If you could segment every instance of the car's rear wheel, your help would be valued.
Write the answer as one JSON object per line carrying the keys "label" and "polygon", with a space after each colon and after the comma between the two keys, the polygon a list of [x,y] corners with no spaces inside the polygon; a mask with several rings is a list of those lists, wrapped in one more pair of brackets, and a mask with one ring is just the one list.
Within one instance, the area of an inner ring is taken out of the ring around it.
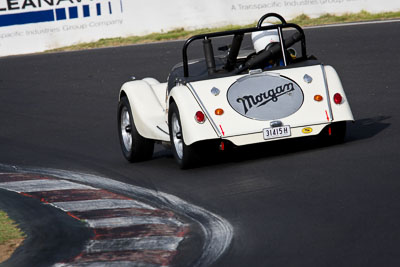
{"label": "car's rear wheel", "polygon": [[130,105],[127,97],[121,97],[118,108],[118,126],[119,138],[122,151],[123,154],[126,159],[131,162],[137,162],[147,160],[152,158],[154,147],[154,141],[150,139],[145,138],[139,134],[135,126],[132,114]]}
{"label": "car's rear wheel", "polygon": [[169,108],[169,112],[168,116],[169,120],[169,126],[170,138],[172,149],[173,154],[175,159],[180,167],[184,169],[188,168],[192,166],[195,160],[195,154],[193,146],[189,146],[185,144],[183,134],[182,127],[180,119],[179,111],[174,101]]}

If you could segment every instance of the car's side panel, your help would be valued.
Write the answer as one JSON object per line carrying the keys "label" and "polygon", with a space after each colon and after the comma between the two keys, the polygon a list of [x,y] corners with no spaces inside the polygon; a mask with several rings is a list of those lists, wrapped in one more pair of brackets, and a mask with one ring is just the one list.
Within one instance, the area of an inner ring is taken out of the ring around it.
{"label": "car's side panel", "polygon": [[126,93],[130,104],[135,125],[140,135],[147,138],[162,141],[169,141],[168,127],[166,123],[164,114],[165,112],[165,102],[160,101],[165,95],[166,87],[166,83],[159,84],[154,80],[139,80],[127,82],[121,87],[120,96]]}
{"label": "car's side panel", "polygon": [[168,103],[175,102],[178,108],[180,115],[181,124],[183,133],[183,137],[186,145],[190,145],[198,141],[204,140],[215,139],[219,137],[214,129],[211,124],[210,120],[206,119],[204,123],[200,124],[195,121],[195,115],[197,111],[204,111],[200,106],[195,97],[187,86],[176,86],[171,90]]}
{"label": "car's side panel", "polygon": [[165,103],[167,90],[166,92],[166,83],[161,84],[159,81],[153,78],[149,77],[145,78],[142,80],[146,82],[152,87],[152,90],[158,101],[161,106],[165,109]]}
{"label": "car's side panel", "polygon": [[[350,108],[350,106],[345,93],[343,89],[342,84],[338,75],[334,68],[330,66],[325,66],[325,70],[327,81],[327,85],[329,89],[330,98],[333,116],[333,122],[344,121],[354,121],[354,118]],[[341,104],[335,104],[333,100],[334,93],[340,93],[343,99]]]}

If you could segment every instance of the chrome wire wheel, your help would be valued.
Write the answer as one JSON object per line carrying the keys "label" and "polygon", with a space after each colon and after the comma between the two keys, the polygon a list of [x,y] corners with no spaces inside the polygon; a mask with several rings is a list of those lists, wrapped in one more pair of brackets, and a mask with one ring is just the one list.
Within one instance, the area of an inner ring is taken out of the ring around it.
{"label": "chrome wire wheel", "polygon": [[178,158],[181,159],[183,158],[183,142],[181,128],[178,118],[176,113],[173,113],[172,116],[172,122],[171,120],[172,126],[172,136],[173,142]]}
{"label": "chrome wire wheel", "polygon": [[128,98],[126,96],[122,96],[119,102],[118,109],[118,132],[121,149],[124,157],[130,162],[136,162],[143,161],[151,159],[153,154],[154,148],[154,140],[149,139],[142,136],[140,134],[137,130],[134,119],[129,102]]}
{"label": "chrome wire wheel", "polygon": [[132,148],[132,128],[130,120],[130,115],[127,107],[123,106],[121,111],[121,115],[120,122],[121,120],[120,127],[121,135],[124,147],[126,151],[131,152]]}
{"label": "chrome wire wheel", "polygon": [[184,137],[182,131],[182,126],[180,118],[180,114],[177,105],[173,101],[169,107],[168,117],[169,127],[170,140],[173,154],[176,161],[181,169],[185,169],[189,168],[193,166],[197,157],[196,152],[193,145],[186,145],[184,141]]}

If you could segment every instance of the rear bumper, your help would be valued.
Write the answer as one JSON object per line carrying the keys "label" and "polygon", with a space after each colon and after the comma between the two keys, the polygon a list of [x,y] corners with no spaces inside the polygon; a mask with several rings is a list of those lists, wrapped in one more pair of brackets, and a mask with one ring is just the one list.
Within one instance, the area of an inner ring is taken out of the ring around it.
{"label": "rear bumper", "polygon": [[246,134],[233,136],[226,136],[222,137],[223,140],[227,140],[233,143],[234,145],[239,146],[248,145],[257,143],[268,142],[287,139],[291,139],[301,137],[305,137],[314,136],[320,134],[324,128],[333,123],[329,122],[331,123],[327,123],[315,125],[307,125],[299,127],[295,127],[291,128],[291,136],[265,140],[262,131],[255,133]]}

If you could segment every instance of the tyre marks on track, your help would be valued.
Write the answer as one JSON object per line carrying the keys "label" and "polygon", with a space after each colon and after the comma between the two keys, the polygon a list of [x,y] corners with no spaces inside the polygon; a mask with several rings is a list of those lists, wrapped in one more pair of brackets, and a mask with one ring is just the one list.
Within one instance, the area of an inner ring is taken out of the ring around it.
{"label": "tyre marks on track", "polygon": [[183,222],[174,212],[161,209],[135,199],[91,186],[54,177],[29,174],[13,173],[0,173],[0,188],[16,192],[39,200],[62,210],[72,217],[85,222],[94,232],[94,236],[86,245],[84,251],[75,258],[64,263],[59,263],[54,266],[140,266],[147,267],[171,265],[179,245],[190,229],[190,225]]}
{"label": "tyre marks on track", "polygon": [[[11,173],[19,172],[19,180],[32,180],[32,176],[38,179],[47,179],[51,177],[93,187],[107,189],[119,195],[117,197],[112,193],[104,194],[99,190],[89,191],[92,195],[98,197],[88,198],[81,190],[86,193],[88,189],[73,189],[75,193],[75,200],[100,199],[140,199],[148,203],[153,203],[162,208],[153,210],[137,208],[130,208],[114,210],[115,214],[109,209],[106,213],[100,210],[86,211],[72,211],[76,216],[85,220],[90,220],[141,215],[153,217],[174,218],[175,214],[180,214],[190,221],[192,226],[196,225],[202,233],[202,247],[190,262],[185,266],[204,267],[214,264],[228,249],[233,238],[234,231],[232,225],[222,217],[203,208],[187,202],[173,195],[121,182],[97,175],[56,169],[40,168],[29,168],[0,164],[0,169]],[[109,261],[106,266],[132,266],[132,260],[141,262],[143,258],[150,258],[154,260],[149,263],[138,263],[133,266],[167,266],[175,256],[176,252],[170,251],[147,251],[130,252],[120,251],[96,253],[83,252],[80,256],[87,266],[105,266],[95,263],[95,259],[109,259],[112,255],[114,262]],[[149,225],[120,226],[116,228],[97,228],[95,240],[108,239],[118,233],[120,237],[171,236],[186,237],[189,229],[175,224],[147,224]],[[41,197],[51,202],[65,202],[68,198],[68,194],[58,193],[54,190],[51,194],[46,196],[45,192],[41,192]],[[27,179],[23,179],[23,174],[29,175]],[[67,188],[59,191],[66,192]]]}

